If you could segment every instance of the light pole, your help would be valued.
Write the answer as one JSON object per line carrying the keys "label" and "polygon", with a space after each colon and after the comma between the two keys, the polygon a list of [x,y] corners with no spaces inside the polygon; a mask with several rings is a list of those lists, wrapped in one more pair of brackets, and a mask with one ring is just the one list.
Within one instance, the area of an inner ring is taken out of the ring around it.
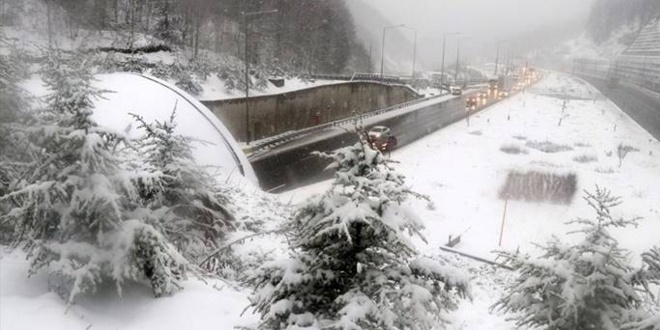
{"label": "light pole", "polygon": [[501,40],[497,42],[497,50],[495,64],[495,72],[494,74],[496,78],[498,73],[499,59],[500,51],[500,47],[502,43],[508,41],[506,40]]}
{"label": "light pole", "polygon": [[249,111],[249,90],[250,86],[249,81],[249,25],[248,27],[249,22],[248,18],[254,16],[265,14],[270,14],[279,12],[277,10],[270,10],[266,11],[242,12],[244,20],[245,31],[244,29],[245,37],[245,56],[244,60],[245,64],[245,96],[246,136],[246,144],[249,145],[251,137],[250,134],[250,124],[249,120],[250,116]]}
{"label": "light pole", "polygon": [[442,55],[441,74],[441,89],[444,84],[444,71],[445,65],[444,67],[445,61],[445,57],[446,37],[449,36],[454,35],[458,35],[461,33],[459,32],[454,32],[452,33],[448,33],[444,34],[443,39],[443,51]]}
{"label": "light pole", "polygon": [[381,82],[383,81],[384,73],[384,62],[385,42],[385,37],[387,30],[406,26],[402,24],[399,25],[387,26],[383,28],[382,36],[382,40],[381,61],[381,65],[380,76]]}
{"label": "light pole", "polygon": [[417,29],[405,25],[401,27],[412,30],[414,33],[414,39],[413,54],[412,73],[412,78],[414,81],[415,75],[416,61],[417,41]]}
{"label": "light pole", "polygon": [[454,78],[455,84],[458,80],[459,69],[460,53],[460,41],[462,40],[469,39],[469,37],[461,37],[463,38],[458,38],[457,43],[457,50],[456,65],[455,76]]}

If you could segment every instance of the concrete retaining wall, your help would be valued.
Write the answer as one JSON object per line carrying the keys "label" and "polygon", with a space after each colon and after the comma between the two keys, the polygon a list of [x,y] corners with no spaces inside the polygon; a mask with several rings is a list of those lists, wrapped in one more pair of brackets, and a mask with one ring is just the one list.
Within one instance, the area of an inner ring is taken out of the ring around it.
{"label": "concrete retaining wall", "polygon": [[[274,95],[251,97],[249,102],[251,141],[279,134],[285,132],[313,126],[316,122],[323,123],[349,117],[356,111],[365,112],[379,109],[413,100],[421,96],[408,87],[397,85],[384,85],[372,82],[349,82],[323,86],[292,92]],[[246,131],[245,98],[228,100],[208,101],[202,102],[217,116],[230,131],[234,137],[240,141],[245,141],[247,136]],[[317,120],[316,113],[321,113]]]}

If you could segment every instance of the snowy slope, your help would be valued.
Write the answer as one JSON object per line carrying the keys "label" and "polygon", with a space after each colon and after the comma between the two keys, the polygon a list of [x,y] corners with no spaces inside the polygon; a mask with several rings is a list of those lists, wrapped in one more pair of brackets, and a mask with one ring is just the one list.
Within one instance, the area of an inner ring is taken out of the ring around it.
{"label": "snowy slope", "polygon": [[[463,121],[392,153],[392,158],[400,162],[398,169],[408,177],[408,183],[419,192],[429,195],[436,206],[436,210],[429,210],[421,205],[418,209],[427,220],[429,245],[433,249],[447,240],[448,235],[456,235],[465,232],[461,248],[487,257],[493,249],[497,249],[504,202],[498,198],[498,192],[509,170],[539,170],[554,173],[576,173],[578,177],[578,193],[570,205],[534,204],[513,201],[509,202],[503,242],[503,248],[530,248],[532,243],[567,232],[563,222],[579,216],[590,216],[589,210],[581,200],[583,189],[592,190],[596,184],[612,190],[615,195],[624,196],[624,204],[617,209],[623,214],[644,217],[640,229],[620,236],[623,246],[639,252],[658,242],[652,237],[641,241],[634,233],[660,230],[660,205],[654,202],[660,199],[660,193],[654,183],[660,175],[660,143],[613,104],[585,83],[562,74],[551,74],[524,94],[519,94],[471,118],[469,129]],[[569,146],[573,149],[567,152],[545,153],[525,146],[527,141],[550,141],[557,144]],[[326,182],[285,193],[297,200],[311,193],[322,191],[330,183]],[[629,154],[619,169],[616,148],[620,142],[641,150]],[[513,155],[502,152],[500,147],[514,144],[525,150],[528,154]],[[565,94],[570,98],[562,125],[557,126],[562,114],[562,101],[557,97]],[[574,158],[582,155],[597,157],[597,161],[586,163],[575,162]]]}
{"label": "snowy slope", "polygon": [[[660,191],[657,187],[657,180],[660,176],[660,143],[613,104],[585,83],[562,74],[551,74],[527,92],[500,103],[472,118],[469,129],[465,122],[460,122],[392,153],[392,158],[400,162],[398,167],[415,191],[429,195],[434,205],[433,209],[421,202],[415,207],[425,221],[428,244],[419,243],[419,249],[425,253],[438,253],[438,246],[446,244],[449,235],[463,235],[457,249],[493,260],[492,250],[517,248],[534,254],[534,243],[540,243],[555,235],[571,240],[565,233],[571,229],[563,222],[579,217],[593,217],[593,213],[581,199],[583,189],[593,191],[596,185],[611,189],[613,193],[624,197],[624,203],[613,211],[625,217],[643,216],[639,227],[613,232],[623,247],[639,253],[660,242],[657,235],[647,234],[660,232]],[[570,205],[558,205],[509,201],[504,229],[502,246],[498,245],[505,201],[498,199],[498,192],[510,169],[547,171],[553,173],[575,173],[578,177],[578,192]],[[487,310],[501,296],[503,284],[511,279],[511,273],[463,260],[473,277],[473,301],[464,301],[454,315],[454,323],[449,329],[513,329],[514,325],[507,322],[503,315],[493,315]],[[311,194],[323,192],[329,185],[328,181],[282,194],[282,200],[302,201]],[[571,151],[547,154],[525,146],[527,141],[550,141],[572,147]],[[605,152],[615,151],[620,142],[641,149],[625,158],[620,169],[616,155],[608,157]],[[528,154],[510,155],[499,150],[503,146],[512,144],[526,150]],[[556,97],[565,94],[570,98],[562,125],[557,126],[562,114],[562,101]],[[579,163],[572,159],[583,155],[593,156],[598,160],[588,163]]]}
{"label": "snowy slope", "polygon": [[[639,228],[613,232],[624,247],[639,252],[658,242],[658,237],[646,233],[657,233],[660,227],[658,178],[660,174],[660,144],[621,111],[587,85],[573,78],[558,74],[550,74],[541,83],[524,93],[502,102],[472,118],[469,129],[465,122],[460,122],[394,152],[391,157],[399,161],[397,168],[408,177],[408,183],[417,191],[429,195],[434,204],[431,208],[426,202],[414,202],[413,206],[425,222],[427,243],[417,242],[419,250],[426,255],[438,255],[448,236],[462,234],[462,241],[456,249],[493,259],[490,251],[497,249],[504,204],[497,196],[508,171],[533,169],[557,173],[576,173],[579,188],[592,190],[597,183],[624,197],[624,204],[615,210],[617,215],[645,217]],[[65,313],[66,307],[59,298],[46,290],[47,279],[40,275],[26,279],[27,264],[20,253],[4,254],[0,262],[0,329],[33,329],[47,327],[51,329],[136,329],[231,329],[235,326],[253,325],[259,320],[249,312],[242,316],[249,291],[215,280],[208,280],[208,285],[193,279],[185,284],[185,290],[171,297],[153,300],[143,287],[128,291],[124,298],[117,298],[112,289],[96,298],[85,299]],[[568,229],[564,221],[580,216],[593,216],[577,194],[570,205],[558,205],[509,201],[502,248],[534,252],[532,243],[542,242],[553,234],[563,235]],[[488,309],[502,294],[503,286],[514,274],[450,255],[452,260],[472,275],[473,299],[464,301],[452,315],[453,323],[448,329],[489,329],[502,330],[515,328],[503,315],[491,314]],[[328,181],[276,196],[264,195],[259,199],[243,196],[249,204],[242,206],[242,212],[269,216],[271,205],[277,205],[275,198],[285,203],[301,201],[328,188]],[[236,248],[236,252],[257,263],[257,255],[276,255],[284,253],[285,237],[270,235],[246,242]],[[548,141],[572,147],[569,151],[548,154],[526,146],[526,141]],[[606,156],[622,142],[640,149],[627,157],[619,169],[616,156]],[[500,152],[502,145],[516,144],[528,153],[515,155]],[[557,126],[562,114],[561,94],[570,97],[562,125]],[[285,215],[285,209],[279,209],[280,215],[268,221],[268,228],[274,228]],[[574,157],[583,155],[594,156],[597,160],[587,163],[575,162]],[[218,291],[212,289],[214,285],[222,288]]]}

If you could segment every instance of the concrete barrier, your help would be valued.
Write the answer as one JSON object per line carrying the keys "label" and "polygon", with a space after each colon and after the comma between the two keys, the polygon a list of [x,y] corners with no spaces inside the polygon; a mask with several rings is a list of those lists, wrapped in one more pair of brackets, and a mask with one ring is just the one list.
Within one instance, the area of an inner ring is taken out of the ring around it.
{"label": "concrete barrier", "polygon": [[[408,87],[401,85],[387,85],[371,82],[347,82],[322,86],[281,94],[253,97],[249,98],[251,141],[262,139],[289,131],[298,130],[312,126],[351,117],[357,110],[362,112],[371,111],[410,101],[423,97]],[[227,100],[207,101],[202,102],[215,114],[238,140],[245,141],[247,136],[246,127],[245,98]]]}

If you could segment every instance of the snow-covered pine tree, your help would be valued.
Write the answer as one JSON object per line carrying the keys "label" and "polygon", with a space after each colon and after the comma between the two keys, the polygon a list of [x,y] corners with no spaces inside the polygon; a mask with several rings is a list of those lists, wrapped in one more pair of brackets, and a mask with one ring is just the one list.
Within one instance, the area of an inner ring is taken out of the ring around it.
{"label": "snow-covered pine tree", "polygon": [[[641,313],[640,312],[639,319],[626,325],[622,328],[626,330],[660,330],[660,307],[657,303],[653,302],[648,304],[648,310]],[[642,254],[642,257],[646,268],[642,276],[645,281],[656,285],[660,285],[660,247],[654,247],[649,251]]]}
{"label": "snow-covered pine tree", "polygon": [[596,213],[595,219],[578,219],[567,222],[581,227],[569,233],[583,235],[582,241],[574,246],[560,242],[557,238],[540,247],[544,254],[538,258],[512,253],[503,252],[499,254],[513,264],[519,274],[517,279],[508,289],[508,293],[495,304],[491,309],[512,314],[518,326],[556,330],[594,329],[605,330],[616,330],[632,320],[640,305],[641,299],[636,290],[634,277],[637,273],[631,266],[626,251],[618,246],[616,239],[609,234],[608,229],[636,225],[638,219],[615,218],[610,211],[621,202],[620,198],[612,196],[608,190],[597,187],[595,194],[586,192],[585,200]]}
{"label": "snow-covered pine tree", "polygon": [[139,149],[146,155],[146,165],[149,173],[160,173],[154,179],[139,181],[140,193],[149,212],[143,216],[152,218],[152,223],[157,223],[161,230],[188,260],[195,261],[216,249],[227,231],[231,230],[233,218],[230,209],[230,202],[211,175],[194,161],[192,150],[193,139],[175,133],[176,127],[176,109],[167,121],[148,123],[138,115],[132,115],[146,133]]}
{"label": "snow-covered pine tree", "polygon": [[364,135],[358,129],[359,143],[324,155],[332,160],[336,171],[332,187],[322,195],[309,200],[295,213],[292,223],[292,248],[290,259],[267,263],[258,269],[248,282],[256,287],[251,304],[261,315],[263,329],[340,329],[344,330],[373,329],[430,329],[443,322],[442,314],[454,306],[457,295],[466,294],[468,289],[467,278],[455,269],[418,256],[410,238],[421,234],[422,224],[404,205],[409,197],[422,197],[405,187],[404,177],[393,170],[384,156],[369,146]]}
{"label": "snow-covered pine tree", "polygon": [[[4,195],[10,190],[10,186],[18,180],[23,164],[27,160],[22,149],[22,142],[26,140],[21,124],[26,121],[28,116],[26,98],[26,92],[18,86],[18,82],[27,77],[28,69],[25,60],[26,54],[12,45],[11,40],[5,39],[0,30],[0,44],[10,49],[7,54],[0,54],[0,196]],[[8,243],[15,234],[10,223],[0,221],[0,243]],[[10,206],[8,202],[0,202],[0,214],[6,214]]]}
{"label": "snow-covered pine tree", "polygon": [[186,262],[160,232],[140,219],[125,217],[139,198],[131,179],[136,175],[124,170],[117,156],[128,141],[122,133],[98,125],[93,119],[93,100],[103,93],[92,85],[93,75],[89,67],[79,60],[63,60],[61,54],[49,53],[46,58],[42,71],[44,81],[51,93],[46,98],[48,106],[36,116],[38,120],[30,131],[32,157],[32,163],[21,184],[5,196],[0,197],[0,201],[11,199],[15,206],[3,218],[12,221],[22,235],[19,239],[28,252],[31,260],[31,275],[44,268],[49,271],[51,287],[71,302],[81,293],[95,290],[101,281],[108,280],[115,282],[120,293],[124,280],[149,279],[157,296],[171,292],[184,272]]}

